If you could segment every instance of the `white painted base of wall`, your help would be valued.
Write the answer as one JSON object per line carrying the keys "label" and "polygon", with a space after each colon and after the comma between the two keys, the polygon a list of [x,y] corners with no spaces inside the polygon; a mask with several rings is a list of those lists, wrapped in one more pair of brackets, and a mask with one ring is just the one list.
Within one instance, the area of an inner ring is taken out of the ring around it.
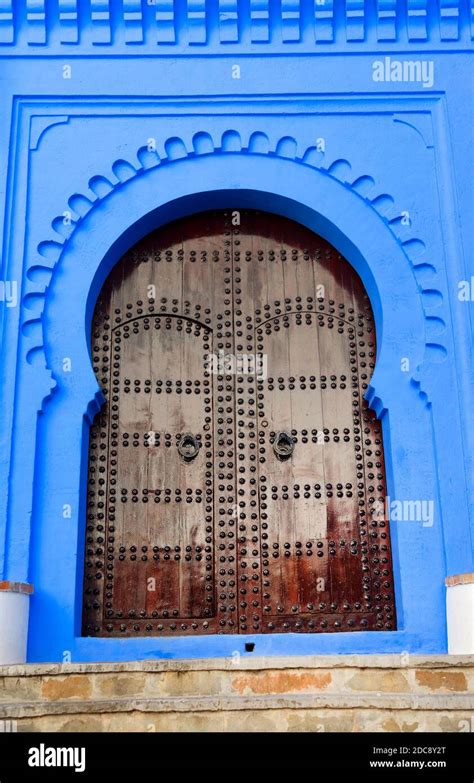
{"label": "white painted base of wall", "polygon": [[0,591],[0,664],[26,663],[29,604],[30,596],[24,593],[9,591]]}
{"label": "white painted base of wall", "polygon": [[474,583],[468,584],[459,584],[447,587],[447,617],[448,639],[448,653],[457,655],[474,654]]}

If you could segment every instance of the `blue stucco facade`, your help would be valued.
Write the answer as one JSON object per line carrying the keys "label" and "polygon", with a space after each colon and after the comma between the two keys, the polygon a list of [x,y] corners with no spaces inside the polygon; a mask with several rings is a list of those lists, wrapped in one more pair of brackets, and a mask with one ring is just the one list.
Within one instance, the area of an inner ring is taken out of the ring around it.
{"label": "blue stucco facade", "polygon": [[[472,187],[467,139],[472,125],[470,61],[474,6],[460,0],[293,1],[237,0],[178,2],[4,0],[0,22],[0,217],[3,293],[1,307],[0,579],[34,584],[28,638],[28,661],[99,661],[232,655],[253,640],[257,654],[446,652],[446,576],[473,572],[473,438],[472,324],[474,307],[474,267],[472,253]],[[111,639],[81,637],[81,618],[88,432],[102,399],[90,364],[89,334],[93,308],[103,281],[124,252],[153,229],[179,217],[216,207],[253,207],[291,218],[320,234],[340,251],[361,276],[371,300],[377,327],[378,357],[367,399],[382,421],[390,498],[402,501],[433,501],[432,520],[391,519],[398,630],[387,632]]]}

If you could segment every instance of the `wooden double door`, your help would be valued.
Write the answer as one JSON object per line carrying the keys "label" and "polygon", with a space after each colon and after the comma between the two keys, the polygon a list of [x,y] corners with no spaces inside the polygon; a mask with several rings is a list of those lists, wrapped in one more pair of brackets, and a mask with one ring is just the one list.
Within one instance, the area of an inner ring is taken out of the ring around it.
{"label": "wooden double door", "polygon": [[396,628],[388,520],[384,519],[385,477],[381,427],[363,397],[374,368],[376,352],[374,324],[369,300],[356,273],[330,244],[297,223],[261,212],[228,210],[200,214],[169,225],[146,237],[128,252],[108,277],[95,308],[91,341],[93,366],[106,400],[90,431],[85,558],[83,634],[107,636],[359,631]]}

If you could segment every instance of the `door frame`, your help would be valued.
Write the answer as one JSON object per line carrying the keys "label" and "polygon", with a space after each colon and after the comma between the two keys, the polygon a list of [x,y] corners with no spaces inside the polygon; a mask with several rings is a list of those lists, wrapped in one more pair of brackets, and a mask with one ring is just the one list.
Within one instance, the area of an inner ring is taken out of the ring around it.
{"label": "door frame", "polygon": [[[27,413],[18,429],[37,419],[33,492],[33,521],[30,572],[37,591],[30,604],[29,661],[113,661],[150,658],[216,657],[245,652],[245,643],[254,641],[256,654],[380,653],[385,652],[440,653],[446,650],[444,578],[446,571],[441,502],[434,446],[437,426],[431,403],[435,397],[441,351],[427,335],[427,321],[414,271],[416,262],[377,206],[328,172],[287,156],[284,144],[282,156],[220,149],[187,156],[175,138],[168,145],[169,160],[127,172],[106,195],[91,203],[58,253],[42,316],[45,366],[37,359],[32,344],[26,354],[30,382],[20,390],[20,409]],[[429,527],[416,522],[392,523],[391,532],[398,630],[331,634],[292,634],[112,639],[80,637],[88,441],[89,426],[102,403],[102,396],[92,371],[88,336],[96,298],[111,268],[134,243],[165,223],[201,211],[224,207],[261,209],[293,219],[325,238],[346,258],[362,279],[371,301],[377,330],[377,363],[366,398],[382,421],[389,493],[391,498],[431,498],[435,504],[435,523]],[[51,500],[71,510],[66,524],[51,518]],[[401,347],[414,372],[400,371]],[[462,519],[450,536],[466,537]],[[64,371],[64,360],[69,357],[72,371]],[[454,562],[447,572],[460,570]]]}

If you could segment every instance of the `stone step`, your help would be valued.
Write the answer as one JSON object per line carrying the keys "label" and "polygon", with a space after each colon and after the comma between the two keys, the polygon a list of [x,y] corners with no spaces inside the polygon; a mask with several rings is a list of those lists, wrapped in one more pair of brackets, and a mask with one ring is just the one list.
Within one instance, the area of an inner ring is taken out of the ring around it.
{"label": "stone step", "polygon": [[474,708],[474,656],[403,656],[378,656],[244,657],[211,660],[151,661],[110,664],[48,664],[0,667],[0,721],[14,721],[19,730],[126,730],[187,731],[197,727],[201,730],[281,730],[379,730],[458,731],[471,729],[471,715]]}
{"label": "stone step", "polygon": [[428,710],[468,709],[474,707],[474,699],[468,694],[446,696],[395,694],[335,694],[327,695],[305,694],[279,694],[281,695],[237,696],[216,697],[212,696],[180,696],[157,698],[153,697],[82,700],[61,700],[50,702],[43,700],[28,702],[0,702],[0,717],[5,719],[50,714],[72,714],[80,712],[94,713],[130,711],[151,712],[195,712],[247,710],[324,708],[329,709],[392,709],[411,710],[415,709]]}

